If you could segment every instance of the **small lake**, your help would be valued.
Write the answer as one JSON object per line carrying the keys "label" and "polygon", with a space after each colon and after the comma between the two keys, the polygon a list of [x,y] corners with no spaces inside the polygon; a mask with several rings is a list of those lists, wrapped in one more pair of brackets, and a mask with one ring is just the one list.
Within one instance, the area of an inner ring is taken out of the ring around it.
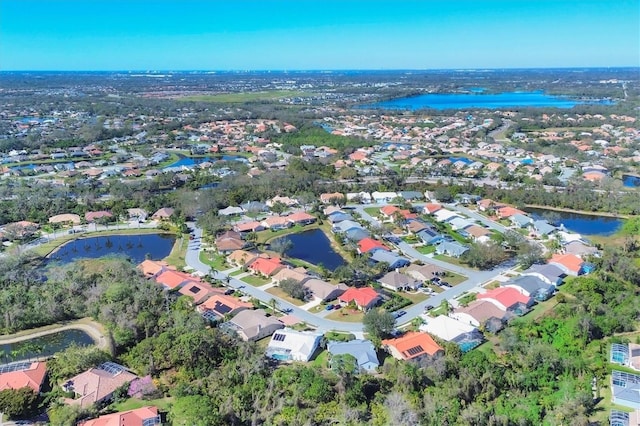
{"label": "small lake", "polygon": [[9,344],[0,344],[0,362],[1,364],[50,356],[67,348],[73,343],[82,346],[95,345],[94,341],[88,334],[81,330],[71,329],[20,342]]}
{"label": "small lake", "polygon": [[558,226],[562,224],[567,230],[584,235],[602,235],[604,236],[613,234],[623,225],[623,220],[618,218],[594,215],[588,215],[566,212],[532,208],[526,208],[525,211],[536,220],[540,219],[549,220],[550,216],[558,219],[549,221]]}
{"label": "small lake", "polygon": [[141,234],[139,235],[119,235],[101,236],[77,239],[69,242],[65,244],[49,256],[50,261],[57,261],[63,263],[68,263],[81,258],[97,258],[108,255],[115,254],[120,254],[130,258],[136,264],[142,262],[148,255],[151,260],[160,260],[168,256],[172,248],[175,241],[175,236],[168,234]]}
{"label": "small lake", "polygon": [[627,187],[631,187],[635,188],[636,187],[640,187],[640,176],[627,175],[623,175],[623,186]]}
{"label": "small lake", "polygon": [[[542,92],[510,92],[494,94],[474,93],[428,94],[389,100],[371,104],[358,106],[361,108],[413,110],[426,109],[438,109],[436,110],[479,108],[496,109],[510,107],[545,107],[568,108],[588,102],[557,96],[547,95]],[[610,101],[603,100],[590,103],[610,104]]]}
{"label": "small lake", "polygon": [[167,168],[181,167],[185,166],[187,167],[191,167],[207,162],[213,163],[219,161],[236,161],[246,163],[249,161],[244,157],[238,156],[224,155],[220,157],[183,157],[166,167]]}
{"label": "small lake", "polygon": [[292,247],[286,253],[289,257],[303,260],[316,265],[321,264],[329,270],[333,271],[338,267],[346,264],[345,260],[337,253],[332,248],[329,240],[322,230],[316,229],[296,234],[289,235],[285,237],[291,241]]}

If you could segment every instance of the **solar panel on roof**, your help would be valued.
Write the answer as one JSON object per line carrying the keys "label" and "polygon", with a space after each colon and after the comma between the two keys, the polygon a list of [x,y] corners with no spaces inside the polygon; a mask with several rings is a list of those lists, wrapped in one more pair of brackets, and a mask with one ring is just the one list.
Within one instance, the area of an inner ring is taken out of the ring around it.
{"label": "solar panel on roof", "polygon": [[196,286],[192,286],[189,290],[191,293],[196,294],[201,290],[200,288]]}
{"label": "solar panel on roof", "polygon": [[209,310],[207,310],[202,313],[203,318],[205,318],[205,319],[213,322],[217,321],[218,318],[215,313]]}
{"label": "solar panel on roof", "polygon": [[18,362],[9,364],[1,365],[0,366],[0,374],[18,371],[23,371],[29,369],[32,363],[30,362]]}
{"label": "solar panel on roof", "polygon": [[274,334],[273,339],[274,341],[278,341],[281,342],[285,340],[286,335],[280,334]]}
{"label": "solar panel on roof", "polygon": [[217,312],[224,315],[232,311],[232,308],[218,301],[215,303],[214,310]]}
{"label": "solar panel on roof", "polygon": [[411,356],[417,355],[418,354],[424,352],[423,346],[419,345],[408,349],[406,352]]}
{"label": "solar panel on roof", "polygon": [[98,368],[109,373],[113,375],[116,375],[126,370],[126,368],[118,364],[111,362],[106,362],[98,366]]}

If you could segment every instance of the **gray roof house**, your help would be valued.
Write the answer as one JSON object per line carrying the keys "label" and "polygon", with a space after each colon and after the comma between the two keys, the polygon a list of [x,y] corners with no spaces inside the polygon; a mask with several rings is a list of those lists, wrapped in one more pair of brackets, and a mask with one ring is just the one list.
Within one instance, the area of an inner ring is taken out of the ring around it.
{"label": "gray roof house", "polygon": [[533,224],[533,219],[523,214],[515,214],[510,217],[511,222],[516,226],[523,228],[530,225],[532,222]]}
{"label": "gray roof house", "polygon": [[397,271],[392,271],[382,276],[378,281],[382,287],[397,291],[411,289],[415,289],[421,286],[422,282],[408,275],[406,275]]}
{"label": "gray roof house", "polygon": [[319,279],[312,278],[304,282],[304,286],[309,290],[314,297],[323,301],[329,301],[335,299],[345,292],[348,288],[345,284],[339,283],[341,284],[336,285],[323,281]]}
{"label": "gray roof house", "polygon": [[612,402],[626,407],[640,409],[640,375],[625,372],[617,370],[613,370],[611,375],[612,383]]}
{"label": "gray roof house", "polygon": [[377,369],[379,363],[373,343],[368,340],[354,340],[347,342],[338,342],[332,341],[328,342],[327,347],[328,352],[334,357],[340,355],[348,354],[352,356],[356,359],[357,366],[360,371],[373,372]]}
{"label": "gray roof house", "polygon": [[425,197],[424,196],[423,194],[417,191],[399,191],[398,195],[408,201],[415,200],[421,200]]}
{"label": "gray roof house", "polygon": [[469,250],[468,247],[454,241],[442,241],[436,245],[436,253],[442,255],[447,255],[453,257],[458,257],[462,256],[465,252]]}
{"label": "gray roof house", "polygon": [[369,232],[364,229],[358,228],[352,228],[345,232],[345,234],[346,238],[354,242],[357,242],[361,240],[370,236]]}
{"label": "gray roof house", "polygon": [[552,296],[555,290],[555,285],[552,285],[533,275],[523,275],[502,284],[504,286],[510,286],[516,288],[522,293],[539,301],[543,301],[546,300]]}
{"label": "gray roof house", "polygon": [[350,220],[346,220],[333,225],[333,233],[342,233],[354,228],[363,229],[362,225],[361,225],[357,222]]}
{"label": "gray roof house", "polygon": [[443,240],[443,235],[433,228],[428,227],[422,230],[415,235],[422,240],[424,244],[435,244]]}
{"label": "gray roof house", "polygon": [[535,232],[538,236],[547,235],[548,235],[552,233],[558,229],[544,220],[537,220],[533,222],[533,228]]}
{"label": "gray roof house", "polygon": [[345,221],[352,221],[353,217],[349,214],[345,213],[341,211],[337,211],[328,215],[327,218],[332,224],[334,224]]}
{"label": "gray roof house", "polygon": [[245,310],[240,312],[233,318],[220,326],[223,330],[234,331],[243,341],[256,341],[273,334],[276,330],[284,328],[283,324],[273,316],[266,316],[265,311],[261,310]]}
{"label": "gray roof house", "polygon": [[409,260],[392,252],[390,252],[383,250],[375,250],[371,256],[371,260],[377,263],[381,262],[385,262],[389,265],[389,269],[393,269],[400,268],[406,266],[410,264]]}
{"label": "gray roof house", "polygon": [[522,272],[522,276],[531,275],[536,276],[545,282],[556,286],[560,285],[566,275],[560,268],[554,265],[548,264],[534,264],[528,269]]}

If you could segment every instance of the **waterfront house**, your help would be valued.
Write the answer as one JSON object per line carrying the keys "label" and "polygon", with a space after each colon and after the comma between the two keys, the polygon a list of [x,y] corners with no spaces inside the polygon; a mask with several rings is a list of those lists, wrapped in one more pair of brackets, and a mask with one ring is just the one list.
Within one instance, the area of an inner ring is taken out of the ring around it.
{"label": "waterfront house", "polygon": [[279,258],[268,258],[258,257],[248,266],[249,270],[256,274],[261,275],[265,277],[270,277],[280,270],[284,266]]}
{"label": "waterfront house", "polygon": [[371,252],[375,250],[381,250],[390,251],[385,245],[378,241],[374,239],[370,238],[364,238],[358,242],[358,253],[362,254]]}
{"label": "waterfront house", "polygon": [[77,405],[84,408],[110,400],[113,394],[117,389],[139,377],[128,371],[126,367],[112,362],[106,362],[96,367],[88,370],[67,380],[62,386],[65,392],[74,392],[74,398],[65,398],[64,402],[71,405]]}
{"label": "waterfront house", "polygon": [[147,406],[131,410],[113,413],[100,416],[94,419],[84,420],[78,423],[78,426],[158,426],[162,424],[160,415],[158,413],[158,408],[153,406]]}
{"label": "waterfront house", "polygon": [[46,376],[46,362],[37,362],[21,361],[0,366],[0,392],[6,390],[16,390],[27,387],[31,389],[36,393],[40,392]]}
{"label": "waterfront house", "polygon": [[226,259],[229,263],[236,266],[243,267],[247,265],[256,259],[257,255],[251,252],[243,250],[236,250],[229,255]]}
{"label": "waterfront house", "polygon": [[166,220],[170,218],[174,213],[174,209],[169,207],[164,207],[159,209],[152,215],[152,219],[155,220]]}
{"label": "waterfront house", "polygon": [[389,252],[384,250],[374,250],[371,255],[371,261],[378,263],[383,262],[388,264],[388,269],[395,269],[404,267],[410,264],[410,261],[406,258],[399,255],[393,252]]}
{"label": "waterfront house", "polygon": [[89,212],[85,213],[85,220],[90,223],[102,218],[112,218],[113,216],[110,212],[106,211],[91,211],[93,212]]}

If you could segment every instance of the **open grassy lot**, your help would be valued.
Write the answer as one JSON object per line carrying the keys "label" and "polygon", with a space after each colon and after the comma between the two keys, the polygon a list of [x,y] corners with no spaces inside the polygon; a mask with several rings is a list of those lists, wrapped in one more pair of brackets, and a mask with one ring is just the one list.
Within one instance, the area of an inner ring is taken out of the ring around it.
{"label": "open grassy lot", "polygon": [[220,271],[221,270],[225,270],[229,268],[229,266],[226,262],[225,256],[219,254],[214,252],[208,252],[200,251],[199,258],[201,262],[211,267],[216,270]]}
{"label": "open grassy lot", "polygon": [[429,296],[422,292],[409,293],[407,292],[403,292],[402,291],[401,296],[407,299],[408,299],[414,304],[421,302],[427,299],[428,297]]}
{"label": "open grassy lot", "polygon": [[266,278],[254,275],[249,275],[247,276],[240,279],[240,280],[249,284],[253,286],[257,286],[258,287],[266,284],[270,282],[271,280]]}
{"label": "open grassy lot", "polygon": [[341,309],[334,311],[330,314],[325,317],[328,319],[337,321],[350,322],[362,322],[364,315],[362,311],[345,308],[341,308]]}
{"label": "open grassy lot", "polygon": [[185,258],[189,241],[189,239],[182,235],[177,237],[175,242],[169,255],[163,260],[180,270],[186,266]]}
{"label": "open grassy lot", "polygon": [[453,286],[457,285],[467,280],[467,277],[453,272],[447,271],[445,277],[444,275],[443,280],[447,282]]}
{"label": "open grassy lot", "polygon": [[187,96],[176,99],[182,101],[221,103],[243,103],[254,102],[275,101],[282,98],[305,96],[306,92],[285,90],[276,90],[272,91],[249,92],[241,93],[232,93],[208,95],[201,95]]}
{"label": "open grassy lot", "polygon": [[435,246],[431,245],[426,245],[428,246],[419,246],[414,248],[420,253],[426,255],[430,254],[435,253]]}
{"label": "open grassy lot", "polygon": [[303,301],[296,299],[293,298],[286,294],[283,290],[278,287],[273,287],[268,289],[265,291],[284,300],[294,305],[298,306],[302,306],[304,303]]}

